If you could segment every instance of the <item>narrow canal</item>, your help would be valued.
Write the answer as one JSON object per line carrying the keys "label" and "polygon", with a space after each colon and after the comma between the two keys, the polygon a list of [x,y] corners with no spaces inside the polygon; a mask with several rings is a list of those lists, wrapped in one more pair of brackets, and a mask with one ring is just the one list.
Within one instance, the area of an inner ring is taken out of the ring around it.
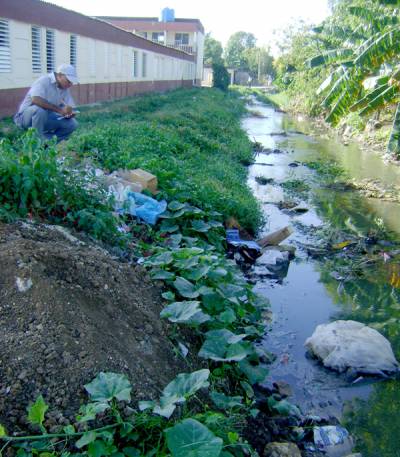
{"label": "narrow canal", "polygon": [[[326,185],[324,172],[340,167],[348,177],[358,181],[379,179],[389,190],[400,182],[400,168],[385,163],[375,154],[363,151],[355,144],[345,145],[321,135],[311,135],[312,125],[306,121],[300,121],[252,99],[249,109],[254,114],[244,119],[243,126],[251,139],[261,143],[265,150],[257,155],[256,162],[249,169],[249,185],[261,203],[265,217],[265,223],[261,235],[289,225],[295,230],[286,243],[296,247],[295,257],[286,268],[274,275],[262,274],[262,266],[255,266],[250,276],[256,284],[256,290],[270,300],[274,318],[262,344],[277,357],[270,369],[270,381],[285,381],[291,385],[293,393],[292,402],[298,404],[305,412],[325,417],[334,416],[340,418],[361,443],[362,456],[400,456],[400,449],[400,385],[399,381],[358,378],[356,382],[326,369],[307,356],[304,343],[318,324],[340,319],[361,321],[375,328],[388,338],[398,359],[400,359],[400,277],[399,256],[389,257],[383,255],[400,240],[400,204],[364,197],[360,192],[333,185]],[[362,256],[352,261],[340,255],[311,255],[320,246],[325,246],[328,238],[338,233],[367,240],[372,238],[376,244],[375,253],[382,248],[382,260],[364,262]],[[294,211],[281,202],[292,202],[301,212]]]}

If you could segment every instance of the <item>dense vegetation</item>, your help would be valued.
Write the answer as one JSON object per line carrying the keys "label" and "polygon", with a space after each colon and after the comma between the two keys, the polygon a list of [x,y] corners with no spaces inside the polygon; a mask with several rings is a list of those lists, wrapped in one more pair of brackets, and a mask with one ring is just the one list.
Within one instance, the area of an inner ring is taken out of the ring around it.
{"label": "dense vegetation", "polygon": [[[240,435],[246,416],[257,415],[252,384],[264,380],[268,371],[259,362],[265,355],[256,350],[254,342],[262,333],[261,312],[268,304],[255,294],[238,269],[225,255],[223,221],[232,215],[249,229],[255,230],[260,222],[259,207],[246,185],[246,167],[252,160],[251,144],[239,124],[244,104],[237,96],[214,90],[179,90],[166,95],[151,95],[83,110],[80,130],[58,151],[54,144],[44,145],[31,130],[23,135],[11,129],[1,141],[1,214],[4,219],[26,216],[71,224],[109,242],[119,241],[117,224],[136,224],[111,215],[112,201],[99,186],[90,171],[97,166],[110,171],[122,167],[130,168],[141,167],[158,175],[161,191],[156,198],[166,198],[169,203],[160,223],[152,230],[137,254],[146,254],[143,262],[153,278],[164,281],[166,305],[160,316],[173,324],[172,338],[180,352],[188,349],[178,345],[178,326],[186,326],[197,343],[198,357],[207,368],[180,374],[165,387],[159,398],[137,404],[131,397],[132,387],[126,377],[113,373],[101,373],[91,382],[85,385],[89,400],[76,415],[76,422],[51,433],[43,426],[49,406],[40,395],[28,410],[27,421],[33,434],[27,436],[13,436],[13,431],[0,424],[0,454],[13,447],[19,457],[69,455],[99,457],[171,456],[176,457],[191,456],[206,457],[255,455]],[[285,400],[271,398],[268,404],[271,413],[289,414],[295,407]],[[92,218],[85,226],[80,218],[83,212]],[[95,231],[91,225],[98,220],[102,221]]]}
{"label": "dense vegetation", "polygon": [[399,98],[399,54],[398,50],[399,28],[399,13],[397,2],[380,0],[341,0],[334,3],[332,15],[317,27],[301,27],[293,33],[286,45],[285,52],[277,62],[278,78],[277,82],[295,100],[296,108],[304,110],[310,114],[324,113],[327,121],[334,125],[344,121],[356,128],[363,129],[370,118],[375,122],[382,111],[392,118],[392,128],[388,136],[388,151],[398,156],[400,152],[399,134],[400,112],[394,108]]}

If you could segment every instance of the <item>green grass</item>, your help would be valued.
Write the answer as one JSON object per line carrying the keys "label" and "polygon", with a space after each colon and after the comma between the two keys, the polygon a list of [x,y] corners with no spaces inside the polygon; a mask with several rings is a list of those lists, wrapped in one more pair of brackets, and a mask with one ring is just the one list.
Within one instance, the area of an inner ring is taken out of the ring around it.
{"label": "green grass", "polygon": [[244,112],[243,102],[234,93],[226,94],[216,89],[193,89],[176,91],[163,95],[150,95],[108,104],[96,109],[85,110],[80,119],[80,128],[68,144],[81,158],[90,157],[101,167],[110,171],[120,168],[142,168],[158,176],[160,189],[164,191],[167,197],[189,202],[202,208],[220,211],[226,217],[235,217],[247,229],[255,231],[260,222],[260,211],[257,203],[246,184],[247,171],[244,165],[252,162],[253,154],[250,141],[240,127],[239,118]]}
{"label": "green grass", "polygon": [[[245,166],[253,161],[252,145],[246,134],[240,127],[240,116],[245,113],[244,102],[234,92],[224,93],[216,89],[189,89],[124,99],[120,101],[105,103],[95,107],[82,107],[79,119],[80,127],[63,147],[79,162],[87,159],[95,166],[110,172],[119,168],[142,168],[158,176],[162,196],[190,203],[207,210],[218,210],[225,218],[234,217],[248,230],[255,232],[261,221],[261,213],[257,202],[246,184],[247,170]],[[0,122],[0,137],[8,138],[12,145],[17,145],[22,132],[12,126],[10,118]]]}

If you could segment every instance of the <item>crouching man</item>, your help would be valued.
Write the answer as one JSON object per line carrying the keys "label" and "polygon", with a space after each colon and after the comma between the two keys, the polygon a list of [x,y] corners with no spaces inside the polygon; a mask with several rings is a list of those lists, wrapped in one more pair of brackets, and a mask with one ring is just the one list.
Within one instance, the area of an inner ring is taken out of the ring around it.
{"label": "crouching man", "polygon": [[35,128],[42,139],[50,139],[55,135],[57,138],[57,142],[67,139],[72,132],[77,128],[78,124],[74,117],[73,108],[75,104],[69,89],[72,85],[78,83],[78,79],[76,71],[72,65],[63,64],[58,67],[57,72],[53,72],[43,76],[34,82],[21,104],[14,118],[16,125],[24,129]]}

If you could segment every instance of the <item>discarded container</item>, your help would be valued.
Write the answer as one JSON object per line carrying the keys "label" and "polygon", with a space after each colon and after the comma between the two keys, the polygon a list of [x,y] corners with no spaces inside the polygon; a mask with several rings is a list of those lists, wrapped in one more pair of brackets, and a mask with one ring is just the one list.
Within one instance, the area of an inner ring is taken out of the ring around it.
{"label": "discarded container", "polygon": [[352,451],[353,445],[353,440],[348,431],[344,428],[340,426],[323,426],[319,427],[314,427],[313,431],[314,435],[314,442],[318,449],[325,452],[328,457],[340,457],[348,455]]}
{"label": "discarded container", "polygon": [[260,246],[263,247],[270,245],[277,245],[282,241],[289,237],[293,232],[293,228],[289,226],[287,226],[269,234],[257,241]]}
{"label": "discarded container", "polygon": [[243,240],[240,238],[239,231],[238,229],[227,229],[226,232],[226,237],[227,243],[237,247],[241,246],[245,246],[249,248],[254,250],[259,251],[261,250],[260,246],[254,241]]}
{"label": "discarded container", "polygon": [[157,192],[157,188],[158,182],[156,176],[148,172],[141,169],[128,170],[124,170],[120,169],[121,170],[117,170],[116,174],[123,179],[132,183],[137,183],[141,185],[143,189],[147,189],[153,194]]}

